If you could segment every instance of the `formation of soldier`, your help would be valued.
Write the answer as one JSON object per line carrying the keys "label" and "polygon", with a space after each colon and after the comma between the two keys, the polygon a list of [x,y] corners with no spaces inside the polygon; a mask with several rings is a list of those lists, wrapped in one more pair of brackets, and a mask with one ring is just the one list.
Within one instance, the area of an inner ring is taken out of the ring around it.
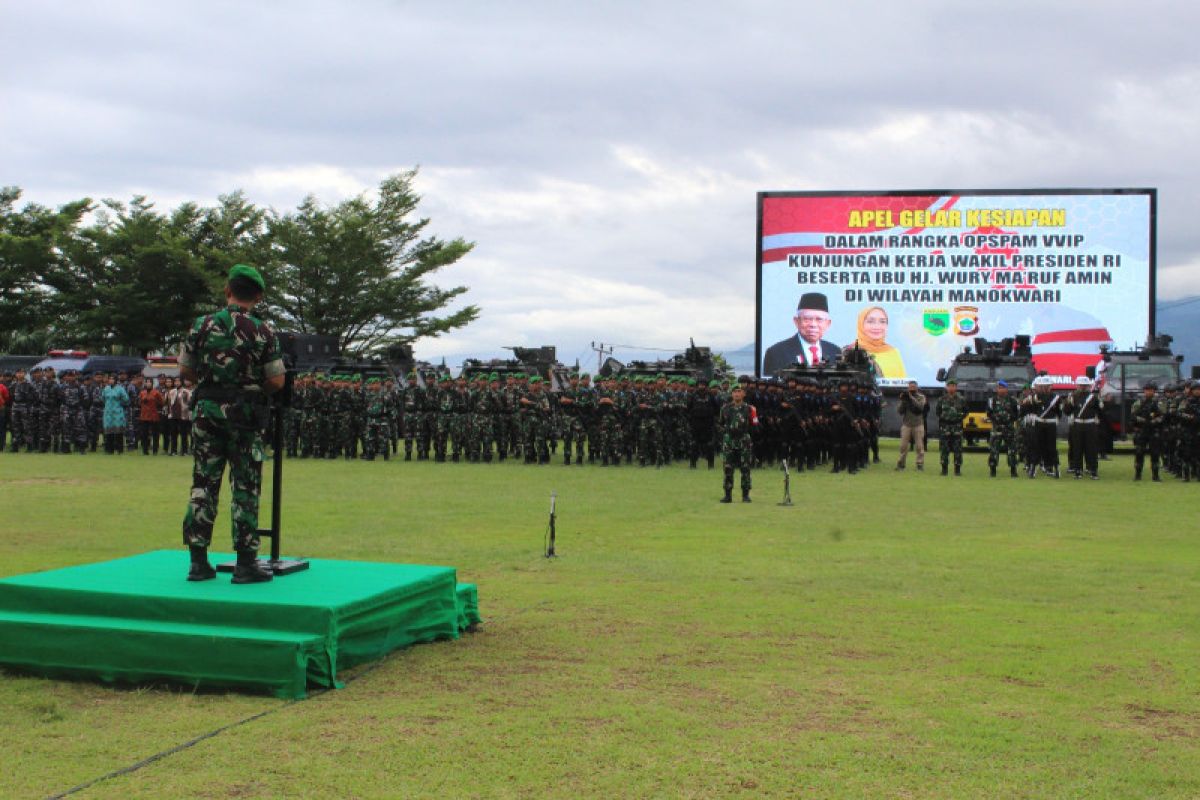
{"label": "formation of soldier", "polygon": [[[717,455],[724,454],[726,433],[721,424],[721,409],[732,400],[731,384],[662,375],[600,378],[577,374],[556,391],[537,375],[482,373],[471,378],[442,376],[422,387],[413,373],[401,381],[352,375],[303,374],[297,378],[290,406],[285,411],[287,455],[302,458],[347,458],[485,462],[513,459],[535,463],[665,466],[679,461],[714,468]],[[189,454],[192,388],[179,378],[97,374],[86,376],[47,369],[0,374],[0,447],[10,451],[95,453],[101,441],[108,452],[140,449],[147,454]],[[736,457],[734,469],[771,467],[785,460],[797,472],[831,465],[834,472],[854,473],[877,461],[883,400],[872,386],[848,381],[821,383],[813,379],[757,380],[744,376],[737,383],[757,419],[748,429],[748,458]],[[1012,475],[1059,477],[1058,421],[1067,419],[1067,472],[1097,480],[1107,408],[1091,380],[1082,377],[1073,391],[1057,394],[1048,378],[1039,378],[1018,395],[1001,380],[986,409],[991,425],[987,463],[993,478],[1004,461]],[[1151,383],[1129,412],[1135,479],[1140,480],[1148,458],[1152,481],[1165,472],[1186,481],[1200,477],[1200,382],[1158,389]],[[951,382],[944,394],[929,406],[938,418],[942,473],[962,474],[962,423],[967,406]],[[734,437],[740,449],[746,440],[740,432]]]}
{"label": "formation of soldier", "polygon": [[34,369],[27,374],[22,370],[0,375],[0,383],[9,399],[0,432],[0,448],[11,452],[82,453],[96,452],[102,439],[107,453],[133,451],[140,445],[145,454],[187,455],[190,436],[190,387],[175,377],[145,378],[141,375],[80,374],[74,370]]}
{"label": "formation of soldier", "polygon": [[[1023,463],[1029,479],[1041,474],[1059,479],[1058,419],[1067,419],[1068,472],[1077,479],[1085,477],[1096,480],[1101,453],[1101,432],[1107,418],[1106,404],[1093,380],[1084,376],[1078,379],[1074,389],[1064,394],[1054,393],[1052,379],[1041,375],[1014,398],[1005,381],[999,381],[995,395],[989,400],[987,414],[992,426],[988,462],[991,476],[995,478],[1001,455],[1006,456],[1011,476],[1018,477],[1018,463]],[[1146,456],[1150,456],[1152,480],[1160,482],[1160,467],[1184,481],[1200,477],[1200,381],[1185,385],[1171,385],[1162,398],[1153,382],[1145,387],[1144,396],[1133,404],[1129,417],[1134,453],[1134,480],[1141,480]],[[939,402],[939,421],[942,426],[943,475],[949,448],[955,454],[956,474],[961,463],[961,447],[952,440],[961,438],[962,415],[954,411],[940,412],[942,404],[955,405],[947,399],[955,394],[948,383],[947,392]]]}
{"label": "formation of soldier", "polygon": [[442,375],[424,385],[413,372],[403,381],[347,375],[302,374],[297,377],[285,418],[286,454],[301,458],[388,459],[483,462],[517,459],[532,464],[549,464],[560,452],[563,465],[577,464],[662,466],[678,461],[714,466],[716,441],[715,420],[720,404],[720,383],[662,375],[599,379],[594,386],[589,374],[572,375],[565,386],[554,390],[539,375],[482,373],[470,377]]}

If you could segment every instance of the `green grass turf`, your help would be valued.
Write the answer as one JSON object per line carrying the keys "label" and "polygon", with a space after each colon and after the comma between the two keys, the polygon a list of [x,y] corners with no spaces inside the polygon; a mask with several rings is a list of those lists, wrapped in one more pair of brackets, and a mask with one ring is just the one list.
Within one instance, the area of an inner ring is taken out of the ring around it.
{"label": "green grass turf", "polygon": [[[1196,610],[1200,485],[1132,483],[1129,458],[1102,463],[1102,481],[988,479],[983,455],[971,454],[962,479],[879,466],[857,476],[808,473],[793,477],[794,508],[779,507],[781,475],[758,470],[754,504],[719,505],[719,470],[298,461],[287,464],[285,550],[315,556],[454,565],[462,581],[478,582],[485,628],[462,639],[398,651],[339,690],[290,705],[267,697],[163,687],[133,689],[1,675],[0,797],[36,797],[59,792],[258,712],[271,714],[84,792],[84,797],[705,797],[748,796],[883,797],[1195,797],[1200,795],[1200,630]],[[0,573],[6,575],[115,557],[177,544],[191,465],[183,458],[0,455]],[[541,558],[549,493],[559,493],[559,559]]]}

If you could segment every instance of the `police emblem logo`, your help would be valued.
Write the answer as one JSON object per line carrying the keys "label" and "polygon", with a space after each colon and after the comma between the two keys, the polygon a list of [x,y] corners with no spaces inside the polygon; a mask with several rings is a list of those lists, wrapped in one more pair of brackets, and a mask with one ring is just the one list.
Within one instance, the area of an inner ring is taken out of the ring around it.
{"label": "police emblem logo", "polygon": [[954,308],[954,329],[956,334],[966,337],[973,337],[977,335],[979,330],[978,319],[978,307],[972,306],[959,306]]}

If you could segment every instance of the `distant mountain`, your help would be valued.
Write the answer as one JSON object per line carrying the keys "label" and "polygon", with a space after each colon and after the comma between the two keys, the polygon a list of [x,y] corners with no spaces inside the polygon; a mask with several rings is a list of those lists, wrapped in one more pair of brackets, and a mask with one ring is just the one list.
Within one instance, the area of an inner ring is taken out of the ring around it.
{"label": "distant mountain", "polygon": [[1159,302],[1156,311],[1156,328],[1158,333],[1173,336],[1172,351],[1184,355],[1184,376],[1190,377],[1192,365],[1200,365],[1200,295],[1167,302]]}

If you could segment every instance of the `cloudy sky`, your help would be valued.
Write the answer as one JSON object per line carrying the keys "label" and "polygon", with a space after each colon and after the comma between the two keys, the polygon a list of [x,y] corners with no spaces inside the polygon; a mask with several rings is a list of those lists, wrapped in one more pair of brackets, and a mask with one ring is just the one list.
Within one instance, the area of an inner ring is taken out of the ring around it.
{"label": "cloudy sky", "polygon": [[238,187],[257,203],[286,211],[310,193],[329,203],[370,190],[384,175],[419,164],[423,209],[438,234],[477,242],[474,253],[439,276],[444,285],[466,284],[482,318],[465,330],[417,345],[419,358],[499,353],[504,344],[557,344],[561,361],[590,360],[590,341],[679,349],[689,340],[730,349],[754,341],[755,192],[763,190],[1090,187],[1158,187],[1160,299],[1200,294],[1200,238],[1196,133],[1200,128],[1200,7],[1186,2],[767,2],[267,2],[0,2],[0,183],[21,186],[27,200],[52,204],[84,196],[125,198],[144,192],[166,209],[186,199],[207,203]]}

